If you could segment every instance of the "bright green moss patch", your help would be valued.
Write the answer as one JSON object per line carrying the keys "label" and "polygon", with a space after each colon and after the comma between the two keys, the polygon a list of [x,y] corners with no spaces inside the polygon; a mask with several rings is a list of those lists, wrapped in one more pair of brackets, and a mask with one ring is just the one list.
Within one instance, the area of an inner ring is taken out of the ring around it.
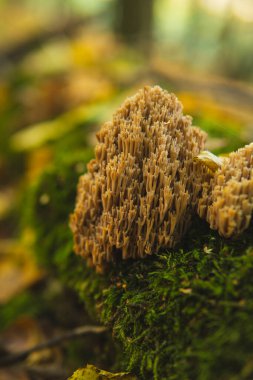
{"label": "bright green moss patch", "polygon": [[35,230],[35,252],[41,262],[58,272],[63,281],[76,290],[93,316],[95,310],[102,321],[112,328],[113,335],[121,344],[124,360],[117,364],[121,370],[134,372],[141,379],[153,379],[236,380],[253,379],[253,228],[249,229],[238,241],[226,240],[222,239],[203,222],[197,219],[185,239],[177,249],[159,253],[147,259],[117,263],[109,272],[102,276],[87,268],[83,260],[75,256],[72,250],[72,238],[68,226],[68,215],[73,210],[75,199],[77,178],[80,173],[72,170],[87,161],[87,156],[58,161],[55,166],[45,172],[27,197],[26,210],[26,223]]}

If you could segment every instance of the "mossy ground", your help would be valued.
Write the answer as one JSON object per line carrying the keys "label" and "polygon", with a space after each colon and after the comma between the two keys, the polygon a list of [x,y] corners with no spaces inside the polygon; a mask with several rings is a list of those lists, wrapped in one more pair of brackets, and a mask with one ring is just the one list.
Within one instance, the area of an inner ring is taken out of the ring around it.
{"label": "mossy ground", "polygon": [[[78,162],[85,162],[89,157],[88,153],[66,160],[58,161],[56,165],[44,173],[31,191],[26,204],[27,218],[24,224],[32,226],[36,233],[35,250],[41,262],[58,273],[64,282],[76,290],[93,316],[97,314],[102,322],[112,327],[113,335],[121,344],[123,358],[117,366],[136,374],[142,379],[161,379],[237,380],[253,378],[253,326],[252,322],[253,304],[253,230],[252,226],[238,241],[223,240],[200,219],[195,220],[188,234],[177,249],[157,253],[145,260],[121,262],[114,266],[104,275],[98,275],[91,269],[87,268],[83,260],[72,253],[72,239],[68,225],[68,214],[73,210],[78,172]],[[40,199],[45,193],[50,201],[43,204]]]}

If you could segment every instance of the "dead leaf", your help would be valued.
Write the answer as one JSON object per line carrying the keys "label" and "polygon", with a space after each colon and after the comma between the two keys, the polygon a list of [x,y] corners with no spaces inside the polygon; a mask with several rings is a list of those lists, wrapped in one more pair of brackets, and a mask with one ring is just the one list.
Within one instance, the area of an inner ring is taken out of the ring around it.
{"label": "dead leaf", "polygon": [[13,188],[9,187],[8,188],[2,189],[0,193],[0,220],[4,218],[8,213],[13,205],[16,195],[16,193]]}
{"label": "dead leaf", "polygon": [[180,288],[179,291],[184,294],[191,294],[192,293],[192,289],[190,288]]}
{"label": "dead leaf", "polygon": [[43,171],[48,164],[52,161],[53,153],[51,148],[47,146],[44,146],[30,152],[29,153],[27,157],[26,166],[27,166],[26,170],[26,174],[28,181],[31,181],[38,177]]}
{"label": "dead leaf", "polygon": [[113,84],[105,77],[101,73],[91,72],[75,71],[68,75],[67,77],[63,100],[70,108],[74,107],[81,104],[102,101],[112,98],[115,94],[115,90]]}
{"label": "dead leaf", "polygon": [[23,245],[21,241],[9,240],[0,240],[0,304],[3,304],[16,295],[35,283],[41,280],[45,275],[40,268],[38,268],[31,252]]}
{"label": "dead leaf", "polygon": [[12,136],[10,142],[13,149],[17,151],[23,151],[35,149],[50,141],[54,141],[58,139],[75,128],[78,123],[85,122],[96,119],[100,120],[103,115],[111,108],[108,104],[108,101],[101,104],[97,103],[86,106],[80,106],[66,113],[55,119],[42,122],[28,127],[18,132]]}
{"label": "dead leaf", "polygon": [[223,162],[224,161],[222,157],[218,157],[208,151],[201,151],[199,155],[195,157],[195,160],[206,166],[209,170],[213,173],[219,168],[222,166]]}
{"label": "dead leaf", "polygon": [[0,369],[0,380],[30,380],[25,370],[21,368],[8,368],[4,369]]}
{"label": "dead leaf", "polygon": [[33,319],[29,317],[21,317],[7,328],[4,332],[1,333],[1,344],[7,351],[12,352],[19,352],[28,349],[32,346],[39,343],[41,340],[43,335],[39,326],[37,322]]}
{"label": "dead leaf", "polygon": [[[39,322],[32,318],[27,316],[25,316],[18,319],[5,330],[1,334],[1,338],[0,343],[4,350],[10,354],[19,353],[28,350],[32,347],[37,345],[41,343],[46,340],[44,329],[43,331],[39,323]],[[47,364],[51,363],[58,364],[62,364],[62,357],[61,352],[59,347],[55,347],[51,348],[46,348],[42,350],[35,351],[30,354],[26,360],[26,364],[30,366],[42,364]]]}
{"label": "dead leaf", "polygon": [[74,373],[69,379],[70,380],[112,380],[110,379],[117,380],[137,380],[136,376],[132,375],[128,373],[115,373],[115,374],[105,371],[99,369],[92,365],[88,365],[84,368],[76,370]]}

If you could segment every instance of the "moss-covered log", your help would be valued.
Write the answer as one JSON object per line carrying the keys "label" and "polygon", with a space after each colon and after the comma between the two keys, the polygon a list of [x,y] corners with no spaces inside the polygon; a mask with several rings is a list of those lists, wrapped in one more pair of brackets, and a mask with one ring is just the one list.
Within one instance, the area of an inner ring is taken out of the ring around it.
{"label": "moss-covered log", "polygon": [[35,252],[50,267],[59,270],[61,278],[77,291],[92,314],[95,310],[101,320],[112,328],[114,337],[121,342],[124,358],[121,369],[133,372],[142,379],[197,379],[202,380],[253,379],[253,326],[252,322],[253,304],[253,232],[252,226],[236,241],[222,239],[202,221],[195,220],[189,233],[176,249],[158,253],[147,259],[119,263],[102,277],[86,267],[84,262],[72,253],[72,239],[68,226],[68,215],[74,204],[75,198],[75,185],[78,175],[78,162],[83,162],[87,159],[83,156],[56,162],[55,166],[45,172],[30,192],[25,205],[28,210],[24,224],[32,227],[36,234]]}

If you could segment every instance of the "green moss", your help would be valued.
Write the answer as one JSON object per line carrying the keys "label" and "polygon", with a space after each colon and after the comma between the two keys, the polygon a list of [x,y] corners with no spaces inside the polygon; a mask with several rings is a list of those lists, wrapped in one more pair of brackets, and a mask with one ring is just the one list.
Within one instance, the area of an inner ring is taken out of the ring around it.
{"label": "green moss", "polygon": [[209,231],[208,227],[198,224],[184,243],[185,248],[159,254],[147,260],[124,264],[119,268],[117,282],[125,286],[121,286],[113,283],[104,291],[103,320],[111,325],[115,336],[121,341],[124,347],[126,369],[138,373],[144,379],[248,379],[253,377],[252,357],[253,351],[253,328],[252,324],[253,300],[253,247],[252,230],[239,242],[229,243]]}
{"label": "green moss", "polygon": [[[210,230],[204,222],[196,220],[188,235],[177,249],[158,253],[147,259],[119,263],[103,276],[86,267],[85,263],[72,253],[72,238],[68,226],[68,215],[74,207],[74,203],[78,173],[74,169],[78,160],[73,158],[55,163],[55,167],[45,172],[27,197],[26,209],[30,210],[27,214],[26,221],[36,232],[36,252],[41,262],[57,271],[62,279],[75,289],[92,314],[96,310],[101,320],[112,328],[114,337],[121,343],[124,359],[120,369],[136,373],[141,379],[152,379],[237,380],[253,378],[253,326],[252,322],[253,304],[253,234],[252,227],[238,241],[224,240]],[[50,202],[41,202],[41,197],[45,194],[49,196]],[[85,155],[80,162],[87,160]]]}

